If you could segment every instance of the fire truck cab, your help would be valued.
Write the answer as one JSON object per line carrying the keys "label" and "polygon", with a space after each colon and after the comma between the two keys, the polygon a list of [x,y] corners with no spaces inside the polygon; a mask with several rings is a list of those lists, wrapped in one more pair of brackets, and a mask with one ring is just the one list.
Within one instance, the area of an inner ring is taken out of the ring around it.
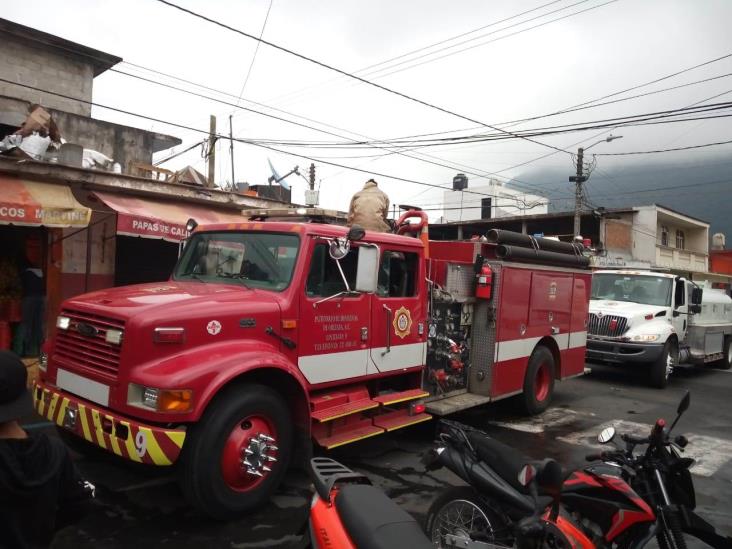
{"label": "fire truck cab", "polygon": [[[494,242],[429,242],[426,237],[426,218],[414,215],[420,223],[402,222],[402,234],[376,233],[303,219],[257,219],[243,223],[198,227],[192,233],[168,282],[107,289],[64,301],[34,395],[37,412],[57,424],[63,435],[101,447],[127,460],[161,466],[176,465],[185,497],[206,513],[223,519],[260,506],[278,485],[294,455],[310,452],[313,442],[328,449],[419,423],[441,415],[522,393],[526,412],[539,413],[549,405],[555,381],[583,374],[590,275],[577,253],[543,252],[541,239],[532,239],[531,248]],[[528,262],[522,254],[533,249]]]}

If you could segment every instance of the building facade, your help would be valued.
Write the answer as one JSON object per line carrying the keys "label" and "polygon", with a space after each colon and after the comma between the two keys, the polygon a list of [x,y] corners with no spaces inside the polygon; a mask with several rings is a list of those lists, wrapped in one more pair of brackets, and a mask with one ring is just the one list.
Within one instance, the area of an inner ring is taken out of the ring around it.
{"label": "building facade", "polygon": [[456,222],[513,217],[520,215],[527,215],[546,214],[548,210],[548,202],[546,198],[507,187],[504,183],[495,179],[490,179],[487,185],[476,186],[458,190],[454,189],[445,191],[443,199],[444,211],[442,222]]}
{"label": "building facade", "polygon": [[[64,157],[32,159],[18,154],[16,149],[0,157],[0,338],[0,348],[12,347],[23,356],[37,355],[41,341],[58,314],[62,300],[81,293],[131,283],[167,280],[176,261],[182,241],[187,237],[186,222],[190,217],[200,223],[244,221],[242,209],[282,207],[282,202],[171,180],[164,181],[139,176],[136,165],[151,164],[153,154],[181,142],[174,137],[90,118],[93,78],[122,59],[40,31],[0,19],[0,43],[4,44],[0,62],[0,77],[16,84],[0,84],[0,140],[16,131],[28,116],[30,105],[40,105],[52,118],[65,142],[97,151],[118,162],[122,171],[83,168],[80,162],[62,163]],[[31,315],[24,312],[32,302],[38,305]]]}

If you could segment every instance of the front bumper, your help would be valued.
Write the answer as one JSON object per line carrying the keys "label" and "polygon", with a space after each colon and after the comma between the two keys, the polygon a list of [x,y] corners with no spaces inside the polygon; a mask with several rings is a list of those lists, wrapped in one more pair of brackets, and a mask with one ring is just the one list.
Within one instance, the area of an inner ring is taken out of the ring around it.
{"label": "front bumper", "polygon": [[117,414],[44,384],[40,380],[33,383],[33,394],[34,406],[39,415],[95,445],[130,461],[160,466],[171,466],[179,457],[186,435],[185,429],[171,429],[143,424]]}
{"label": "front bumper", "polygon": [[615,340],[598,339],[588,336],[586,344],[586,357],[589,359],[601,360],[609,362],[623,363],[627,362],[638,363],[647,363],[655,361],[663,352],[664,344],[650,343],[637,343],[623,342]]}

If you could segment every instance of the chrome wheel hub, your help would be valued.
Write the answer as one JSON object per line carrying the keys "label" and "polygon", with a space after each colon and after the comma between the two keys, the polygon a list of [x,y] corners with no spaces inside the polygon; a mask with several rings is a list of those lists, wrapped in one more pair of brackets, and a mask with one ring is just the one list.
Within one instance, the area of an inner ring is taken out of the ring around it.
{"label": "chrome wheel hub", "polygon": [[274,443],[276,442],[274,438],[262,433],[260,433],[250,438],[248,444],[242,449],[241,456],[241,466],[249,475],[261,477],[272,470],[268,464],[277,462],[277,458],[270,453],[275,452],[279,449]]}
{"label": "chrome wheel hub", "polygon": [[668,353],[666,361],[666,370],[665,374],[667,379],[672,374],[674,367],[674,361],[672,353]]}

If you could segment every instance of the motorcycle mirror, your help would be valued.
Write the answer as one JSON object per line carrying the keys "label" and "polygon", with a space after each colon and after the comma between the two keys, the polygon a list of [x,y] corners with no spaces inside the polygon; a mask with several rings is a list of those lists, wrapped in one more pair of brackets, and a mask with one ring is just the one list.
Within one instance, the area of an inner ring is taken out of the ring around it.
{"label": "motorcycle mirror", "polygon": [[616,431],[614,427],[610,426],[602,430],[597,437],[597,441],[601,444],[606,444],[612,441],[616,435]]}
{"label": "motorcycle mirror", "polygon": [[518,478],[519,484],[525,487],[529,486],[532,482],[536,476],[537,472],[536,468],[530,464],[526,464],[519,473]]}
{"label": "motorcycle mirror", "polygon": [[682,414],[689,408],[690,404],[690,393],[687,389],[686,393],[679,404],[678,408],[677,409],[677,414],[681,415]]}

